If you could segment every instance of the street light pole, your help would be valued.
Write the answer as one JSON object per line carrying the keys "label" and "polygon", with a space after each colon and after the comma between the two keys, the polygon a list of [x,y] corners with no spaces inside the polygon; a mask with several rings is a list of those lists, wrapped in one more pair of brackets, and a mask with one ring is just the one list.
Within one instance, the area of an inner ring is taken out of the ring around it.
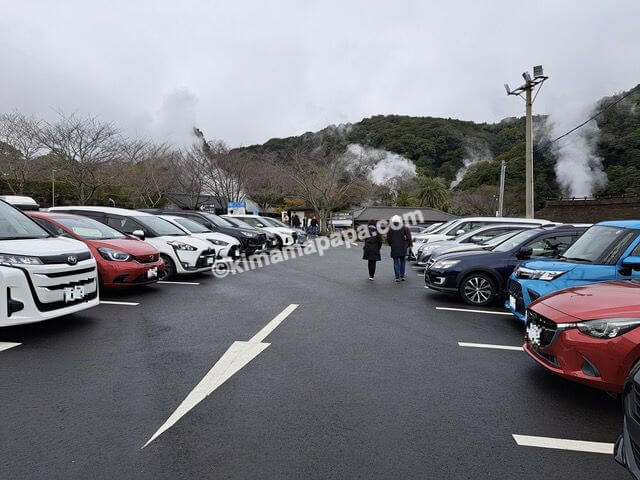
{"label": "street light pole", "polygon": [[[526,218],[534,218],[534,187],[533,164],[532,125],[532,106],[538,94],[542,84],[549,77],[544,75],[542,65],[533,66],[534,77],[532,79],[528,72],[524,72],[522,75],[525,81],[523,85],[512,91],[506,83],[504,85],[508,95],[517,95],[524,99],[526,104],[525,133],[526,148],[525,153],[525,178]],[[532,98],[532,93],[536,86],[539,86],[535,97]],[[521,96],[524,92],[525,96]]]}
{"label": "street light pole", "polygon": [[501,217],[504,215],[504,194],[505,184],[506,166],[506,162],[502,159],[501,166],[500,186],[499,195],[499,199],[498,216]]}
{"label": "street light pole", "polygon": [[55,175],[56,169],[52,169],[52,207],[55,207]]}

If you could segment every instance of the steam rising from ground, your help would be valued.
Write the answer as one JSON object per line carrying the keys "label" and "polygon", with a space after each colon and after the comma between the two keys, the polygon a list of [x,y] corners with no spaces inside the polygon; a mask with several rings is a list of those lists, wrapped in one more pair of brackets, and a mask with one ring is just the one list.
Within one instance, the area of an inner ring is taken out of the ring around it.
{"label": "steam rising from ground", "polygon": [[457,171],[455,180],[451,181],[450,187],[451,189],[457,186],[463,179],[471,165],[481,162],[493,160],[493,156],[487,145],[483,145],[480,149],[473,149],[469,147],[467,149],[467,154],[463,161],[463,166]]}
{"label": "steam rising from ground", "polygon": [[[598,190],[607,185],[607,177],[602,165],[602,159],[595,154],[595,146],[599,136],[599,130],[595,121],[592,121],[569,136],[559,140],[553,147],[557,158],[555,169],[557,180],[565,194],[575,197],[591,197]],[[551,116],[551,136],[555,138],[564,133],[589,116],[590,112],[581,110],[573,112],[565,109],[562,114],[555,114]]]}
{"label": "steam rising from ground", "polygon": [[387,185],[392,180],[397,177],[414,177],[416,174],[416,167],[411,161],[398,154],[378,149],[363,146],[359,144],[350,144],[347,148],[348,153],[363,161],[370,162],[372,166],[369,172],[369,180],[377,185]]}

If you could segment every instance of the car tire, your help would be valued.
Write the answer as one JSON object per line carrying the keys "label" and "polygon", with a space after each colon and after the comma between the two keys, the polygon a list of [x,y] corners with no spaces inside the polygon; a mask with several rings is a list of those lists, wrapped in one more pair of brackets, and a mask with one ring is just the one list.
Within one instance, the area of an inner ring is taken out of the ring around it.
{"label": "car tire", "polygon": [[470,305],[478,307],[488,305],[495,301],[497,294],[496,280],[484,273],[476,272],[468,275],[463,279],[459,287],[459,293],[464,302]]}
{"label": "car tire", "polygon": [[167,255],[161,253],[161,258],[164,263],[164,268],[162,273],[159,277],[159,280],[169,280],[175,277],[176,271],[176,267],[174,261]]}

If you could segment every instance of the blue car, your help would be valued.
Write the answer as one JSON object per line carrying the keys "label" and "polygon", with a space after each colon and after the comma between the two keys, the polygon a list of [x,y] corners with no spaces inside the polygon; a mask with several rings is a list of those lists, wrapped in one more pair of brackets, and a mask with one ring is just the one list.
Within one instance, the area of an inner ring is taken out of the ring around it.
{"label": "blue car", "polygon": [[509,280],[505,305],[517,318],[524,322],[527,306],[538,298],[561,289],[597,282],[619,279],[640,279],[640,220],[630,220],[626,221],[609,221],[598,223],[590,228],[568,249],[558,259],[537,259],[522,262],[514,271]]}

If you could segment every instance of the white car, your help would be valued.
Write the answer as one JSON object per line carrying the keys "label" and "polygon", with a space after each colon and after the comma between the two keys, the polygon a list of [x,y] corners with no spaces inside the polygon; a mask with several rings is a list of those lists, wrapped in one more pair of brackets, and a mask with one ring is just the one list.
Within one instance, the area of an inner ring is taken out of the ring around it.
{"label": "white car", "polygon": [[164,273],[162,279],[168,279],[177,275],[210,271],[215,261],[215,250],[210,242],[185,234],[184,230],[164,219],[149,213],[119,208],[92,206],[71,206],[67,207],[53,207],[48,211],[57,212],[66,212],[89,217],[106,224],[120,231],[137,237],[146,241],[158,249],[165,264]]}
{"label": "white car", "polygon": [[257,228],[276,235],[278,242],[278,248],[295,245],[296,241],[293,230],[287,227],[274,226],[263,219],[263,217],[255,215],[226,215],[222,217],[236,218],[255,228]]}
{"label": "white car", "polygon": [[505,217],[466,217],[449,221],[437,229],[427,233],[422,234],[418,234],[413,237],[413,243],[410,250],[410,258],[415,259],[417,256],[418,250],[423,244],[443,240],[449,240],[478,228],[486,225],[503,223],[525,225],[541,226],[552,222],[546,220],[536,219]]}
{"label": "white car", "polygon": [[182,229],[187,234],[209,242],[214,245],[217,254],[216,259],[223,262],[231,262],[240,258],[240,242],[233,237],[222,233],[211,231],[201,224],[193,220],[183,217],[175,215],[159,215],[160,218],[163,218]]}
{"label": "white car", "polygon": [[306,232],[300,228],[292,227],[281,221],[277,219],[270,217],[266,217],[260,216],[259,218],[264,222],[270,226],[276,227],[284,229],[288,232],[291,232],[291,234],[297,242],[298,244],[302,244],[306,243],[308,236]]}
{"label": "white car", "polygon": [[0,305],[0,326],[9,326],[43,321],[81,311],[99,304],[96,263],[88,248],[84,243],[74,239],[54,237],[22,212],[0,200]]}

